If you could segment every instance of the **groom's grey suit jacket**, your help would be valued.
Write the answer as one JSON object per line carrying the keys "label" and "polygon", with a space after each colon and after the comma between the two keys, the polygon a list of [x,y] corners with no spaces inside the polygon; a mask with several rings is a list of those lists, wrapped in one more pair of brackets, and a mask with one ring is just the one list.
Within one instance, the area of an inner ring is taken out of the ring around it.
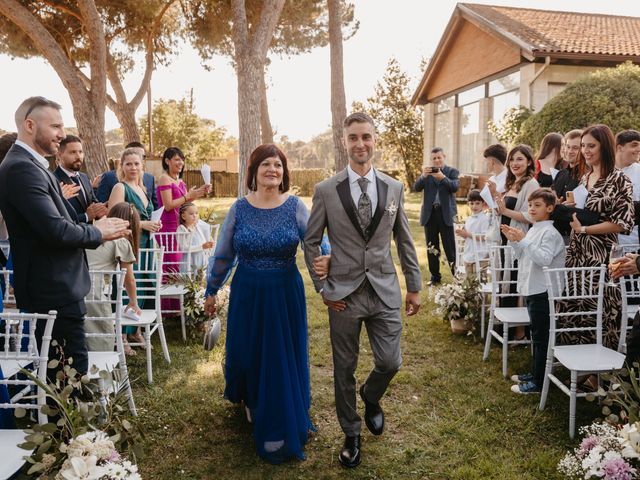
{"label": "groom's grey suit jacket", "polygon": [[[361,285],[366,277],[381,300],[390,308],[400,308],[402,304],[400,288],[390,249],[392,234],[395,240],[402,269],[406,282],[407,291],[416,292],[421,289],[421,276],[416,252],[404,208],[403,184],[376,170],[376,179],[378,202],[369,227],[365,233],[361,230],[357,216],[357,209],[351,196],[347,169],[316,185],[311,212],[304,241],[305,260],[316,289],[323,292],[323,297],[334,301],[344,299]],[[319,248],[325,228],[327,228],[331,250],[331,258],[329,276],[323,282],[313,271],[312,264],[313,258],[317,257]]]}

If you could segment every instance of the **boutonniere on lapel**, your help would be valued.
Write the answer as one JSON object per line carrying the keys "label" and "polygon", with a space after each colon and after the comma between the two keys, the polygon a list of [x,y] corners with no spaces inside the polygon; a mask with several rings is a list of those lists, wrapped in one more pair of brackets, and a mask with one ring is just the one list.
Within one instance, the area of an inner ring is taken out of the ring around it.
{"label": "boutonniere on lapel", "polygon": [[392,199],[390,203],[386,208],[385,210],[388,215],[390,220],[392,220],[396,213],[398,209],[394,199]]}

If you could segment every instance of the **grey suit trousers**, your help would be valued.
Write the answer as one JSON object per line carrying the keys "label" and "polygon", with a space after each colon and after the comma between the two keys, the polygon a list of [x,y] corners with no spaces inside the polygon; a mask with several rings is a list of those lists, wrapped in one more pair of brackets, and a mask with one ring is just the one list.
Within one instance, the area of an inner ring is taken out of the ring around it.
{"label": "grey suit trousers", "polygon": [[332,344],[334,371],[334,385],[337,416],[343,432],[348,436],[359,435],[361,430],[361,418],[358,414],[356,406],[356,383],[355,374],[359,353],[360,334],[363,322],[367,332],[374,360],[374,366],[365,383],[365,392],[367,400],[374,403],[379,402],[392,379],[400,368],[402,361],[400,344],[402,328],[402,322],[399,308],[391,309],[383,303],[367,281],[364,288],[360,288],[345,298],[347,308],[340,313],[329,308],[330,336]]}

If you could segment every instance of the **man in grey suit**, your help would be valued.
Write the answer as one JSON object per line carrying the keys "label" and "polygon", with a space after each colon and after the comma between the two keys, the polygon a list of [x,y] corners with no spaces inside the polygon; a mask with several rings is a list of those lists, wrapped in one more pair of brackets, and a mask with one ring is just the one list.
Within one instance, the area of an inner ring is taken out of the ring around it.
{"label": "man in grey suit", "polygon": [[[420,268],[404,208],[403,187],[401,183],[373,169],[372,162],[376,140],[374,122],[367,114],[354,113],[345,119],[343,141],[349,155],[349,164],[347,168],[316,186],[304,244],[305,259],[315,286],[328,308],[334,368],[334,381],[337,416],[346,438],[338,459],[345,467],[356,467],[360,462],[360,442],[361,420],[356,407],[356,383],[355,374],[359,351],[359,338],[363,322],[367,331],[374,359],[374,368],[358,392],[365,405],[365,424],[374,435],[380,435],[384,428],[384,414],[379,403],[402,361],[400,347],[402,324],[400,309],[402,305],[401,290],[390,250],[392,234],[395,240],[407,288],[406,315],[417,314],[420,304],[419,292],[421,285]],[[328,277],[323,281],[315,274],[313,267],[325,229],[327,229],[331,246],[331,262]]]}

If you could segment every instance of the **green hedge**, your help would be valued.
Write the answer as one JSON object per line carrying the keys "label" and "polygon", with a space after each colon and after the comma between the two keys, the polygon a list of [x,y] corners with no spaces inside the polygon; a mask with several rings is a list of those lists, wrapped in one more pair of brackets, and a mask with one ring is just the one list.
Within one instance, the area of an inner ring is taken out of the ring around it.
{"label": "green hedge", "polygon": [[576,128],[583,128],[592,124],[603,123],[611,127],[614,133],[631,128],[640,130],[640,66],[628,62],[611,69],[601,70],[575,82],[545,104],[543,108],[525,121],[516,140],[517,143],[525,143],[535,147],[539,145],[544,135],[550,132],[559,132],[563,133]]}

